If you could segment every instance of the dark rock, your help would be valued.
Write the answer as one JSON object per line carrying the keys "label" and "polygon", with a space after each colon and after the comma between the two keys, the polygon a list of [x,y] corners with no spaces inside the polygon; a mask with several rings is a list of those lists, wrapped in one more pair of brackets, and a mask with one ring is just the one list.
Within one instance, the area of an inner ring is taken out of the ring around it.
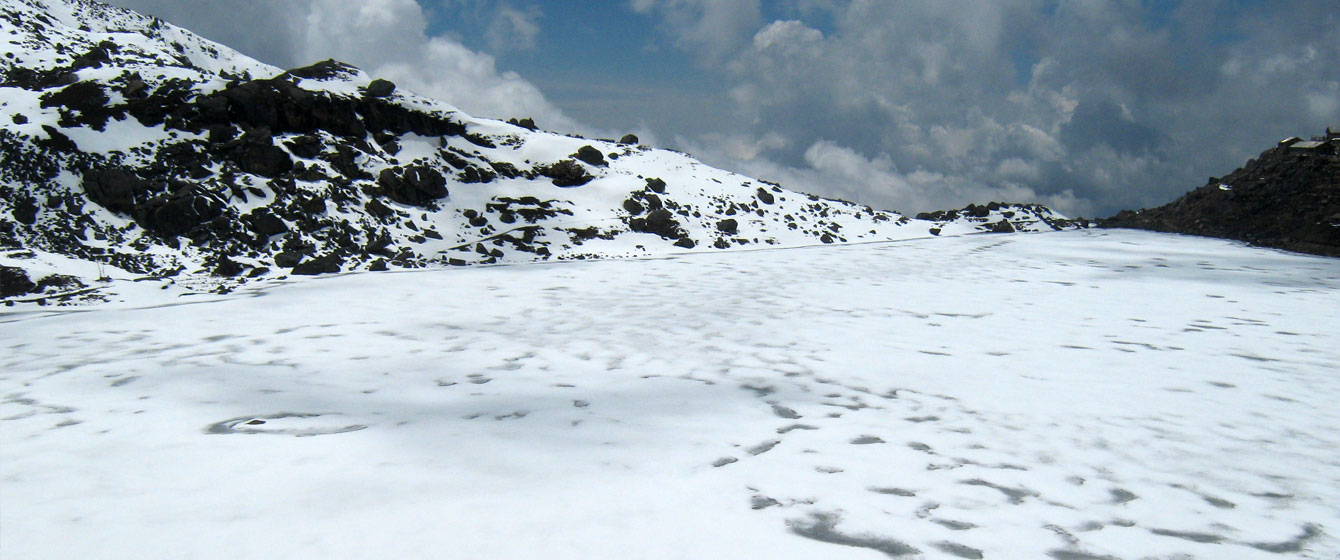
{"label": "dark rock", "polygon": [[249,215],[250,230],[263,237],[268,237],[287,232],[289,228],[284,221],[276,217],[268,210],[264,208],[258,208]]}
{"label": "dark rock", "polygon": [[513,165],[505,162],[487,162],[497,175],[510,179],[522,176],[521,172]]}
{"label": "dark rock", "polygon": [[620,144],[627,145],[635,145],[639,143],[639,138],[635,135],[630,133],[623,136],[619,141]]}
{"label": "dark rock", "polygon": [[134,208],[136,197],[150,191],[152,187],[148,182],[125,170],[117,168],[95,169],[84,174],[82,182],[85,192],[92,201],[114,212],[125,214],[130,214]]}
{"label": "dark rock", "polygon": [[245,172],[269,178],[273,178],[288,172],[293,168],[293,162],[288,153],[274,144],[271,137],[271,131],[267,128],[258,128],[244,134],[232,151],[232,160]]}
{"label": "dark rock", "polygon": [[537,127],[532,118],[523,118],[519,120],[515,118],[512,118],[507,121],[510,124],[532,131],[536,131]]}
{"label": "dark rock", "polygon": [[43,95],[40,105],[43,108],[62,107],[81,112],[89,112],[101,108],[108,102],[109,98],[101,85],[93,81],[84,81],[75,83],[55,92]]}
{"label": "dark rock", "polygon": [[392,240],[389,235],[383,234],[371,236],[363,249],[365,252],[373,254],[382,254],[386,256],[390,256],[394,254],[387,249],[392,245]]}
{"label": "dark rock", "polygon": [[47,133],[48,138],[38,143],[57,152],[78,152],[78,147],[76,143],[57,129],[49,125],[42,125],[43,130]]}
{"label": "dark rock", "polygon": [[379,258],[374,260],[369,263],[368,270],[371,271],[384,271],[389,270],[385,259]]}
{"label": "dark rock", "polygon": [[738,222],[734,219],[728,218],[717,222],[717,229],[723,233],[730,234],[736,233],[738,229]]}
{"label": "dark rock", "polygon": [[291,69],[285,72],[285,74],[293,77],[309,79],[324,80],[354,74],[357,72],[357,68],[333,59],[329,59],[315,63],[306,67]]}
{"label": "dark rock", "polygon": [[365,208],[368,213],[374,217],[381,219],[387,218],[393,216],[395,212],[379,200],[373,199],[365,204]]}
{"label": "dark rock", "polygon": [[301,158],[308,159],[316,158],[323,150],[322,142],[318,138],[308,135],[302,135],[285,142],[285,145],[293,154]]}
{"label": "dark rock", "polygon": [[649,213],[646,218],[633,218],[629,220],[629,226],[632,231],[656,234],[666,239],[679,239],[683,237],[679,224],[671,212],[665,209],[659,209]]}
{"label": "dark rock", "polygon": [[666,184],[664,180],[657,178],[648,178],[646,181],[646,189],[659,194],[665,192]]}
{"label": "dark rock", "polygon": [[572,187],[584,185],[594,179],[581,165],[570,159],[560,161],[549,166],[544,167],[539,170],[540,174],[551,179],[552,184],[561,187]]}
{"label": "dark rock", "polygon": [[132,213],[137,221],[146,229],[167,237],[173,237],[181,235],[221,214],[225,206],[221,200],[200,185],[191,185],[175,192],[157,197],[136,205]]}
{"label": "dark rock", "polygon": [[760,187],[756,190],[756,195],[759,200],[765,204],[773,204],[775,200],[773,194],[764,189]]}
{"label": "dark rock", "polygon": [[0,265],[0,298],[6,298],[31,293],[37,290],[37,285],[30,281],[24,269],[15,267]]}
{"label": "dark rock", "polygon": [[630,198],[625,200],[622,205],[625,211],[634,216],[644,213],[645,209],[640,202]]}
{"label": "dark rock", "polygon": [[461,136],[471,143],[480,147],[492,149],[498,147],[487,137],[481,134],[465,133],[461,135]]}
{"label": "dark rock", "polygon": [[318,197],[311,197],[302,200],[300,203],[301,210],[309,217],[325,213],[327,210],[327,206],[326,201]]}
{"label": "dark rock", "polygon": [[674,246],[689,249],[696,247],[696,242],[690,238],[684,237],[677,240],[674,244]]}
{"label": "dark rock", "polygon": [[991,224],[989,231],[993,233],[1014,233],[1016,230],[1009,220],[1003,219],[998,222]]}
{"label": "dark rock", "polygon": [[494,172],[472,165],[467,165],[462,172],[457,175],[457,179],[461,182],[466,184],[483,183],[491,182],[496,176]]}
{"label": "dark rock", "polygon": [[410,166],[402,169],[396,168],[383,169],[378,178],[378,185],[383,188],[391,199],[402,204],[417,206],[427,206],[434,201],[445,197],[449,194],[445,184],[445,178],[437,171],[429,167],[421,166]]}
{"label": "dark rock", "polygon": [[302,261],[303,257],[301,253],[294,251],[284,251],[274,255],[274,261],[276,266],[283,268],[292,268],[297,265]]}
{"label": "dark rock", "polygon": [[16,222],[26,225],[33,225],[36,221],[36,216],[39,209],[36,199],[29,196],[23,196],[15,200],[10,213]]}
{"label": "dark rock", "polygon": [[27,124],[29,121],[28,117],[22,114],[15,113],[11,118],[12,122],[17,125]]}
{"label": "dark rock", "polygon": [[214,276],[229,277],[234,277],[240,274],[243,270],[242,266],[229,258],[226,254],[220,257],[217,265],[212,273]]}
{"label": "dark rock", "polygon": [[102,66],[105,63],[111,62],[110,52],[118,49],[115,44],[108,41],[104,41],[83,54],[76,57],[71,64],[71,69],[74,70],[85,68],[94,68]]}
{"label": "dark rock", "polygon": [[292,268],[292,274],[299,275],[312,275],[334,273],[340,272],[343,262],[339,256],[334,254],[329,254],[302,261]]}
{"label": "dark rock", "polygon": [[607,164],[601,151],[589,145],[583,145],[572,157],[594,166],[606,166]]}

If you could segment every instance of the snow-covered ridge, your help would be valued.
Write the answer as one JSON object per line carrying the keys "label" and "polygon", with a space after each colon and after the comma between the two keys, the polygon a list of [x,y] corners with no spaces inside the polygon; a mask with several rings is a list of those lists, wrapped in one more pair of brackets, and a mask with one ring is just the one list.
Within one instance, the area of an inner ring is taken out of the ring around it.
{"label": "snow-covered ridge", "polygon": [[0,6],[4,74],[0,86],[0,214],[13,218],[0,226],[0,246],[23,251],[98,262],[130,274],[179,277],[188,285],[230,289],[245,279],[346,271],[578,259],[644,257],[676,252],[890,240],[991,231],[1060,229],[1070,225],[1044,208],[1013,206],[995,214],[928,221],[786,190],[775,184],[709,167],[684,154],[638,145],[636,139],[594,140],[542,132],[528,122],[479,119],[333,60],[282,72],[154,18],[84,0],[2,0]]}

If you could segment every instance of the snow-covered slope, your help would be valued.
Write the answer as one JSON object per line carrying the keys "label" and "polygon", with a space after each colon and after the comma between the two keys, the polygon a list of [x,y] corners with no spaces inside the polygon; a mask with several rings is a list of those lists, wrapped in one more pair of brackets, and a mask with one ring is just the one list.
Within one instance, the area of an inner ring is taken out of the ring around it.
{"label": "snow-covered slope", "polygon": [[1134,231],[1089,230],[1042,235],[966,236],[902,242],[600,261],[332,276],[183,298],[149,284],[125,282],[129,301],[85,309],[0,308],[0,558],[119,558],[864,559],[1335,559],[1340,552],[1340,411],[1339,261],[1257,249],[1223,241]]}
{"label": "snow-covered slope", "polygon": [[83,0],[0,0],[0,215],[6,216],[0,239],[5,247],[99,262],[122,272],[143,275],[179,275],[191,286],[237,285],[242,278],[443,265],[664,255],[677,252],[900,239],[1006,229],[1069,227],[1063,220],[1040,220],[1033,206],[986,224],[983,220],[920,221],[858,205],[791,192],[770,183],[706,166],[686,155],[638,145],[635,139],[593,140],[542,132],[525,120],[506,122],[476,118],[332,60],[283,72],[153,18]]}

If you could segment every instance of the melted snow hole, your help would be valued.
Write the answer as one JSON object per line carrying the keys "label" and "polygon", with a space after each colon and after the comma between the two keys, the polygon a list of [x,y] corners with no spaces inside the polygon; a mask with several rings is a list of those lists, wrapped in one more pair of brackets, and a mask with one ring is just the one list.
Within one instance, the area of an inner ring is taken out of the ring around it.
{"label": "melted snow hole", "polygon": [[277,414],[239,417],[212,424],[204,430],[209,434],[267,434],[305,437],[353,432],[367,428],[367,425],[357,424],[341,425],[336,417],[340,414],[298,413],[282,412]]}

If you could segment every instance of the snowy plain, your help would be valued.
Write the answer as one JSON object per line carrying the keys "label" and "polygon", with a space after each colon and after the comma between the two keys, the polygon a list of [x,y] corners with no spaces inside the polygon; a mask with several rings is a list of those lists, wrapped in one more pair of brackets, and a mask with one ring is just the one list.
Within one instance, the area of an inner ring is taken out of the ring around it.
{"label": "snowy plain", "polygon": [[1340,548],[1340,261],[1259,249],[1223,241],[1140,232],[1093,230],[683,255],[675,257],[353,274],[249,285],[231,294],[189,296],[140,284],[122,300],[83,308],[0,307],[0,556],[7,558],[1054,558],[1058,559],[1337,558]]}

